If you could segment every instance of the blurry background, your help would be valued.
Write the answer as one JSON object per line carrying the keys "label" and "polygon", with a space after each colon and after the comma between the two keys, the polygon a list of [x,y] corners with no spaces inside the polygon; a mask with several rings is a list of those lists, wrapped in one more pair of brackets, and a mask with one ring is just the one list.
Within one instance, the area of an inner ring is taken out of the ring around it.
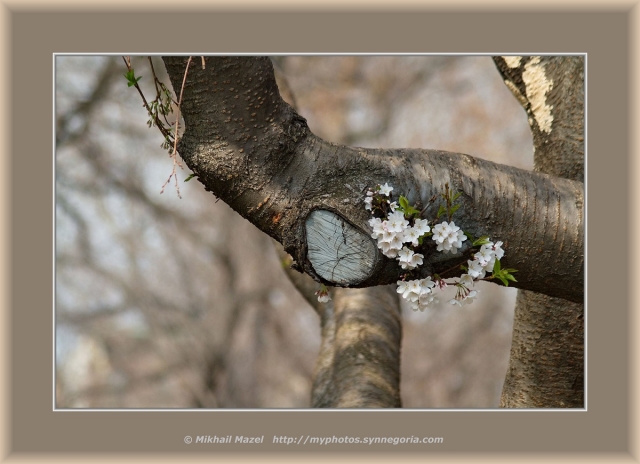
{"label": "blurry background", "polygon": [[[146,126],[148,118],[136,89],[128,88],[121,56],[57,56],[55,65],[56,95],[55,211],[56,243],[56,403],[57,408],[309,408],[311,379],[320,340],[318,316],[288,281],[270,239],[203,189],[197,181],[182,182],[190,173],[186,167],[178,172],[182,200],[172,184],[159,194],[173,167],[158,130]],[[533,148],[525,113],[505,86],[489,57],[404,56],[316,57],[285,56],[272,58],[282,96],[306,118],[313,133],[333,142],[365,147],[430,148],[464,153],[528,169],[532,167]],[[405,311],[402,353],[402,399],[405,408],[497,408],[509,357],[515,290],[484,284],[477,302],[461,309],[444,303],[429,313]],[[156,95],[147,58],[132,56],[132,65],[148,100]],[[160,57],[152,58],[157,73],[168,83]]]}

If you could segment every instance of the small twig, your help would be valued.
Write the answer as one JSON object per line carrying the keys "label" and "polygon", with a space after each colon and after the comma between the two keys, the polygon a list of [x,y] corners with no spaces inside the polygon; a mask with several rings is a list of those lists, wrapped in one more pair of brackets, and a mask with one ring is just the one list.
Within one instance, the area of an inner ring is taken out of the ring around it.
{"label": "small twig", "polygon": [[163,193],[165,187],[170,181],[171,177],[175,177],[176,188],[177,192],[179,198],[181,198],[177,176],[176,166],[182,168],[182,164],[177,160],[177,153],[178,133],[180,117],[180,110],[183,97],[183,93],[190,63],[191,63],[192,57],[190,56],[187,62],[184,74],[177,107],[177,115],[175,127],[174,143],[174,147],[173,151],[170,156],[173,160],[173,169],[171,174],[168,179],[163,186],[160,193]]}
{"label": "small twig", "polygon": [[157,97],[161,97],[160,88],[159,90],[158,84],[158,80],[153,64],[151,56],[149,56],[148,59],[152,73],[155,87],[156,89],[156,95]]}
{"label": "small twig", "polygon": [[[167,90],[166,88],[157,76],[153,65],[152,58],[148,57],[149,62],[153,77],[154,83],[156,90],[156,100],[159,100],[162,104],[162,96],[161,89]],[[167,125],[171,127],[171,123],[168,121],[166,113],[162,111],[163,118]],[[172,97],[171,100],[172,102],[177,105],[177,103]],[[157,85],[160,84],[160,87]]]}
{"label": "small twig", "polygon": [[451,196],[449,192],[449,184],[445,182],[445,197],[447,208],[447,214],[448,220],[450,223],[452,219],[451,206]]}
{"label": "small twig", "polygon": [[[171,138],[171,134],[164,126],[157,116],[155,118],[152,112],[146,99],[140,87],[136,82],[134,86],[140,95],[143,101],[143,105],[147,111],[149,115],[155,119],[156,125],[166,139],[167,137]],[[128,71],[132,70],[130,56],[122,56]]]}
{"label": "small twig", "polygon": [[201,56],[202,69],[204,70],[205,68],[205,57],[203,56]]}
{"label": "small twig", "polygon": [[420,218],[424,214],[430,205],[437,199],[437,195],[433,195],[429,200],[427,204],[420,212]]}

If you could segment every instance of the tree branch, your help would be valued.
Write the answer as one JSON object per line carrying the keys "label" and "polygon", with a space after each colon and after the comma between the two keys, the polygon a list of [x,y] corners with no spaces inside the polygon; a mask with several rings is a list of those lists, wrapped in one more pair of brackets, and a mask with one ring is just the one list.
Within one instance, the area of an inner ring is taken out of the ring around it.
{"label": "tree branch", "polygon": [[[384,150],[341,146],[324,141],[310,132],[305,120],[280,98],[271,62],[267,57],[207,57],[206,69],[193,67],[185,84],[182,108],[186,128],[179,145],[179,153],[206,188],[263,231],[280,242],[295,259],[298,269],[329,285],[365,287],[396,282],[400,272],[397,262],[381,255],[371,237],[363,202],[365,189],[388,182],[413,203],[427,204],[430,198],[443,192],[446,182],[453,189],[464,193],[455,223],[476,236],[484,235],[505,242],[506,250],[503,266],[519,269],[517,287],[578,301],[583,299],[583,183],[513,168],[464,155],[439,151],[410,149]],[[329,264],[310,259],[309,236],[315,233],[317,211],[322,212],[334,228],[334,240],[326,251]],[[432,246],[425,252],[424,275],[450,267],[454,261],[445,259]],[[181,87],[186,57],[163,57],[174,89]],[[436,204],[427,209],[427,217],[435,217]],[[347,260],[343,253],[346,248],[350,252]]]}

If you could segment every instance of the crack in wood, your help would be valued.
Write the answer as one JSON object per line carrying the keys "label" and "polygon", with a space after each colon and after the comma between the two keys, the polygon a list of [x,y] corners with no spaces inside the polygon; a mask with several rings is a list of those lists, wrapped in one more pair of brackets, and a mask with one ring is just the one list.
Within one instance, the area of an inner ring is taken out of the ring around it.
{"label": "crack in wood", "polygon": [[338,215],[328,210],[315,210],[308,217],[305,224],[307,243],[307,256],[315,272],[322,278],[330,282],[341,285],[353,285],[361,282],[370,276],[374,268],[377,250],[371,238]]}

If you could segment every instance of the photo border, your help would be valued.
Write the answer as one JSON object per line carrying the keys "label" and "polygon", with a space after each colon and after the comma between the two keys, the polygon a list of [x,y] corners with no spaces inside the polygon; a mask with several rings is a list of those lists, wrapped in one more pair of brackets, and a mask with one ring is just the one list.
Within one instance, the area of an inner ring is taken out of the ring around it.
{"label": "photo border", "polygon": [[[110,13],[105,3],[97,24],[95,15],[83,18],[73,7],[31,6],[25,1],[19,5],[3,3],[2,16],[4,71],[2,78],[3,104],[0,138],[3,150],[2,181],[2,271],[0,293],[3,297],[0,396],[3,400],[0,436],[0,457],[23,458],[39,452],[35,460],[61,459],[61,453],[109,453],[109,458],[129,452],[184,452],[184,458],[237,458],[246,447],[228,456],[223,448],[191,448],[182,443],[168,450],[167,439],[179,441],[183,435],[221,434],[212,422],[224,424],[230,434],[252,435],[252,431],[281,427],[281,431],[264,433],[265,439],[276,434],[299,435],[302,426],[306,435],[406,436],[409,428],[417,435],[445,436],[445,447],[421,450],[421,458],[475,459],[492,451],[519,453],[518,458],[543,458],[537,452],[565,451],[562,460],[585,459],[585,452],[615,453],[631,462],[638,462],[635,422],[638,413],[630,376],[636,374],[637,344],[631,349],[638,326],[631,313],[621,316],[614,308],[632,309],[634,272],[625,245],[638,257],[629,227],[621,233],[625,240],[605,252],[589,248],[589,261],[595,269],[619,269],[623,260],[629,283],[616,272],[610,283],[589,291],[589,411],[288,411],[80,412],[51,410],[51,344],[52,278],[52,177],[51,164],[43,158],[51,153],[51,68],[51,52],[194,52],[194,44],[212,43],[199,52],[361,52],[386,53],[399,52],[588,53],[589,65],[589,177],[587,181],[590,243],[607,238],[598,224],[638,219],[634,206],[638,196],[632,177],[638,174],[637,160],[615,158],[639,144],[626,97],[633,96],[637,108],[637,96],[631,86],[637,80],[627,75],[637,40],[638,5],[626,3],[627,9],[601,6],[596,13],[567,4],[564,11],[546,15],[532,11],[516,21],[497,7],[491,12],[424,13],[416,7],[410,14],[396,12],[384,14],[314,13],[312,21],[296,22],[290,13],[220,13],[209,17],[216,28],[207,31],[203,6],[198,16],[178,13],[162,17],[140,12],[146,6],[139,2],[137,12]],[[547,30],[542,38],[538,29],[526,34],[528,23],[558,26],[558,21],[575,22],[580,15],[589,16],[587,23],[598,33],[599,46],[593,51],[580,47],[580,37],[590,31],[565,30],[567,45]],[[621,64],[610,69],[610,88],[602,112],[596,102],[601,101],[597,67],[603,62]],[[414,448],[379,447],[366,460],[416,457]],[[591,414],[599,414],[595,438],[576,432],[571,416],[587,423]],[[354,447],[339,446],[322,447],[332,458],[353,456]],[[274,459],[274,452],[287,452],[286,458],[300,460],[288,448],[255,449]],[[565,449],[548,446],[560,434],[572,436]],[[506,49],[480,49],[487,43],[504,43],[505,30],[510,34]],[[506,427],[501,417],[525,416],[518,427]],[[160,40],[147,31],[164,24],[170,32]],[[365,431],[380,416],[384,431]],[[347,41],[343,37],[354,21],[358,26]],[[500,18],[505,26],[501,36],[493,25]],[[505,446],[495,449],[495,434]],[[308,447],[305,459],[319,449]],[[229,41],[236,29],[243,36]],[[602,394],[608,393],[608,403],[602,405]],[[503,454],[491,460],[514,459]],[[605,30],[609,22],[619,29]],[[28,137],[36,129],[41,136]],[[46,169],[33,163],[37,158]],[[259,35],[269,30],[269,38]]]}

